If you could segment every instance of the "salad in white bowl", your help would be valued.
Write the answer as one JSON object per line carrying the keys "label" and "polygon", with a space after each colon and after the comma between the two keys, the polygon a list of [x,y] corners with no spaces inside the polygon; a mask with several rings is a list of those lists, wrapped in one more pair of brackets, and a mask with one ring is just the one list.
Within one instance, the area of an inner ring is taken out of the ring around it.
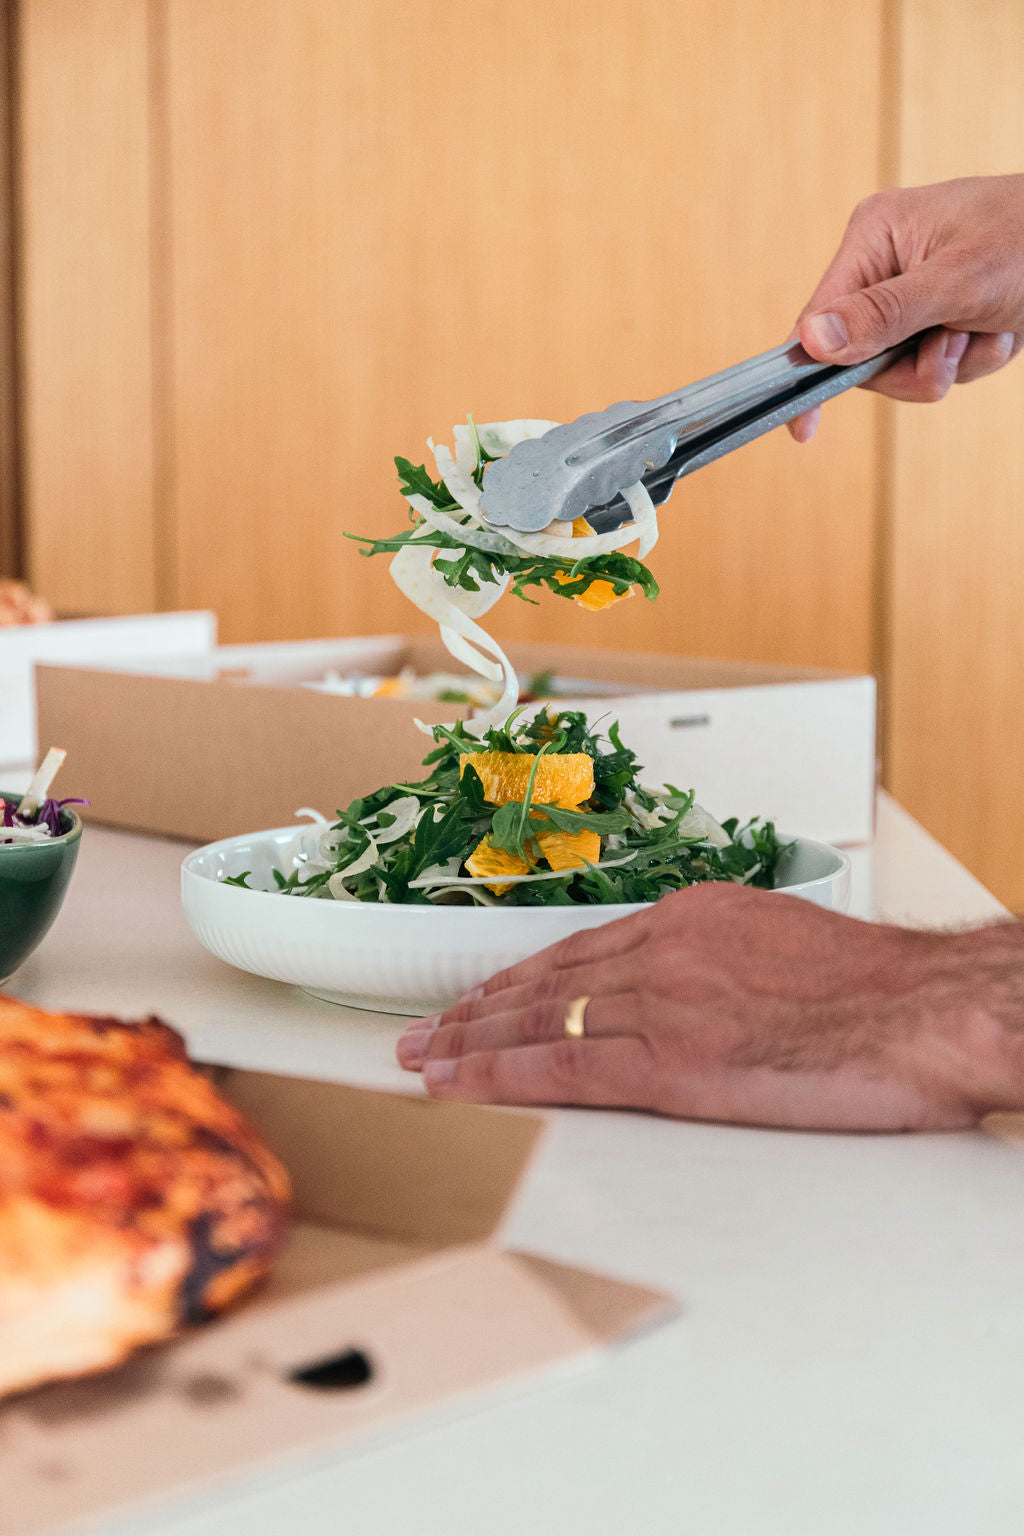
{"label": "salad in white bowl", "polygon": [[184,912],[195,934],[213,954],[247,971],[297,985],[326,1000],[363,1008],[415,1015],[438,1011],[492,974],[581,928],[601,926],[687,885],[724,880],[782,891],[843,911],[848,897],[849,859],[822,843],[779,837],[771,823],[718,823],[685,792],[646,790],[637,780],[635,758],[610,725],[608,739],[594,737],[582,714],[573,712],[488,730],[482,742],[462,726],[435,728],[438,739],[422,782],[393,784],[354,802],[332,822],[309,811],[310,826],[275,829],[211,844],[185,859],[182,877]]}
{"label": "salad in white bowl", "polygon": [[[607,739],[595,735],[582,711],[547,712],[476,735],[463,723],[433,728],[436,744],[425,760],[429,776],[415,783],[393,783],[354,801],[332,821],[314,811],[301,812],[314,822],[297,834],[273,872],[276,889],[287,897],[381,904],[536,906],[643,904],[691,884],[718,880],[772,887],[782,846],[771,823],[719,823],[687,793],[670,786],[655,793],[638,783],[636,757],[610,724]],[[230,883],[248,888],[250,871],[229,876]]]}
{"label": "salad in white bowl", "polygon": [[542,587],[596,611],[639,590],[654,599],[658,586],[643,561],[657,539],[657,514],[642,484],[623,489],[635,521],[611,534],[596,536],[584,519],[528,535],[488,529],[478,506],[487,465],[522,439],[539,435],[553,423],[531,421],[455,428],[455,453],[432,443],[439,479],[404,459],[395,460],[410,513],[409,527],[386,539],[365,539],[367,554],[391,553],[394,581],[419,608],[437,621],[449,652],[499,694],[469,721],[421,729],[433,738],[422,780],[384,784],[328,816],[313,810],[299,812],[310,824],[216,842],[185,859],[182,878],[185,916],[210,951],[245,970],[299,984],[320,997],[367,1008],[415,1014],[441,1009],[488,976],[579,928],[601,925],[694,884],[725,881],[790,892],[842,911],[848,896],[849,860],[824,844],[780,837],[770,821],[718,821],[697,803],[691,790],[643,785],[635,755],[611,721],[602,730],[582,712],[541,708],[530,717],[517,707],[520,683],[505,652],[477,622],[506,591],[529,600],[526,588]]}

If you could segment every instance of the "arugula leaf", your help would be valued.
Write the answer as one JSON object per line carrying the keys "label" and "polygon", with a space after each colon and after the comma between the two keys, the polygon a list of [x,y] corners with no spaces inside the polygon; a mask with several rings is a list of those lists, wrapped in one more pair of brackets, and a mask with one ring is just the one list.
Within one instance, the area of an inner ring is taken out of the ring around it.
{"label": "arugula leaf", "polygon": [[434,481],[424,465],[415,466],[408,459],[396,455],[394,462],[398,472],[400,489],[404,495],[417,494],[424,497],[440,510],[458,509],[458,505],[442,480]]}
{"label": "arugula leaf", "polygon": [[631,825],[631,817],[625,809],[603,812],[565,809],[545,804],[533,807],[530,824],[533,835],[558,830],[573,833],[588,830],[608,835],[625,831]]}

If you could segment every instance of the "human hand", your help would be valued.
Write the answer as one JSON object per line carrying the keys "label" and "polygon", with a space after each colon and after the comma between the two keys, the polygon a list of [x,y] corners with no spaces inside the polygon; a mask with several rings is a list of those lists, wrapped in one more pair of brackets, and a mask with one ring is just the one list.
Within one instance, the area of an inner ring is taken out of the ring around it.
{"label": "human hand", "polygon": [[[398,1059],[406,1069],[423,1071],[426,1088],[435,1097],[522,1104],[574,1104],[631,1107],[688,1118],[829,1130],[951,1129],[970,1125],[991,1109],[1024,1106],[1024,1074],[1012,1036],[1024,1019],[1023,925],[1007,924],[958,936],[866,924],[833,914],[798,899],[727,884],[708,884],[671,894],[640,914],[579,933],[497,976],[439,1017],[412,1025],[397,1044]],[[589,993],[585,1039],[566,1038],[563,1021],[569,1001]]]}
{"label": "human hand", "polygon": [[[942,399],[954,382],[970,382],[1003,367],[1024,345],[1024,175],[969,178],[879,193],[862,201],[854,211],[838,251],[799,318],[796,328],[804,348],[820,362],[856,364],[920,331],[930,332],[915,352],[862,386],[904,401],[930,402]],[[821,408],[790,421],[789,430],[799,442],[814,436]]]}

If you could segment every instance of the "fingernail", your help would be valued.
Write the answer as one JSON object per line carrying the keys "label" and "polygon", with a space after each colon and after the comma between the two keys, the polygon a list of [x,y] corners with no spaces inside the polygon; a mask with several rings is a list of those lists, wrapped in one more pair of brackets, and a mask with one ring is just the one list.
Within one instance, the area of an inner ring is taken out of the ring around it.
{"label": "fingernail", "polygon": [[419,1067],[425,1058],[432,1031],[428,1029],[413,1029],[407,1031],[399,1040],[396,1047],[396,1054],[401,1065],[413,1069]]}
{"label": "fingernail", "polygon": [[809,318],[809,328],[818,345],[826,352],[834,352],[847,346],[849,342],[848,331],[841,317],[832,311]]}
{"label": "fingernail", "polygon": [[441,1059],[427,1062],[424,1067],[424,1080],[428,1089],[443,1086],[451,1081],[455,1073],[457,1061],[453,1059]]}
{"label": "fingernail", "polygon": [[956,366],[962,358],[967,348],[970,338],[969,334],[961,331],[952,331],[947,334],[944,349],[944,356],[947,362]]}
{"label": "fingernail", "polygon": [[461,1002],[472,1002],[481,999],[484,995],[484,986],[481,984],[476,986],[464,994],[459,1000]]}
{"label": "fingernail", "polygon": [[408,1027],[406,1033],[423,1031],[428,1032],[437,1028],[443,1015],[439,1013],[425,1017],[416,1021]]}

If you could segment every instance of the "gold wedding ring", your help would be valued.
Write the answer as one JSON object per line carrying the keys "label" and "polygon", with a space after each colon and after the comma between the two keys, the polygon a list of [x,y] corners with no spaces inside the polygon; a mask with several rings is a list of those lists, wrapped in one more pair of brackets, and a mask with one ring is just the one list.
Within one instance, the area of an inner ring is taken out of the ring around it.
{"label": "gold wedding ring", "polygon": [[588,994],[574,999],[567,1006],[564,1017],[564,1032],[567,1037],[578,1039],[585,1037],[585,1020],[586,1010],[591,998]]}

